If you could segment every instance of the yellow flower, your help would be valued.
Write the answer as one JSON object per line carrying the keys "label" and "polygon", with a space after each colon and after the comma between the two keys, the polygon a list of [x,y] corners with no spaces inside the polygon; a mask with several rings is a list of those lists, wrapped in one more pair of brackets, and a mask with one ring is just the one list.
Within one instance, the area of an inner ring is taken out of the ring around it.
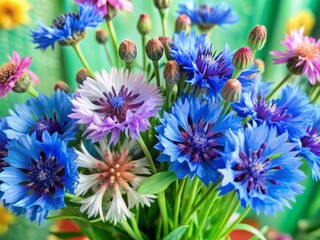
{"label": "yellow flower", "polygon": [[1,205],[0,206],[0,235],[5,233],[8,229],[9,225],[14,223],[15,222],[15,218],[13,214],[11,212],[7,210],[7,208]]}
{"label": "yellow flower", "polygon": [[291,33],[289,32],[294,29],[298,30],[300,28],[304,26],[305,28],[304,34],[308,36],[311,32],[315,24],[316,19],[312,12],[308,10],[303,10],[305,11],[301,11],[297,16],[291,17],[288,21],[287,26],[287,30],[286,28],[287,33]]}
{"label": "yellow flower", "polygon": [[0,28],[9,29],[13,28],[22,24],[26,24],[29,20],[29,17],[27,13],[31,6],[30,5],[27,1],[28,0],[0,0]]}

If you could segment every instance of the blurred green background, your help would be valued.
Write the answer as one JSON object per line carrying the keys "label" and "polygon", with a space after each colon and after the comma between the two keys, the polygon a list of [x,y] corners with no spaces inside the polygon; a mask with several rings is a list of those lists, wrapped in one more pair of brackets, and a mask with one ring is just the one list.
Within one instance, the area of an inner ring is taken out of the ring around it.
{"label": "blurred green background", "polygon": [[[277,49],[282,49],[279,42],[284,39],[286,27],[289,17],[295,16],[303,10],[309,10],[316,16],[320,16],[320,0],[225,0],[224,2],[233,7],[235,12],[240,16],[240,21],[237,25],[228,26],[227,29],[215,28],[210,37],[212,42],[217,50],[221,50],[227,42],[233,51],[246,44],[247,35],[251,28],[258,24],[264,24],[268,30],[268,41],[264,49],[258,53],[258,57],[264,60],[266,64],[266,70],[264,78],[275,82],[280,80],[287,73],[284,65],[272,66],[272,59],[268,52]],[[29,13],[32,20],[28,26],[22,26],[8,31],[0,30],[0,63],[7,61],[7,55],[12,55],[12,51],[16,51],[22,56],[32,56],[33,60],[31,69],[38,74],[41,83],[35,87],[39,91],[46,94],[52,93],[55,82],[62,80],[66,81],[74,90],[76,86],[75,75],[82,66],[72,48],[56,46],[54,51],[48,49],[45,53],[35,49],[31,41],[30,30],[36,26],[37,19],[41,19],[45,24],[50,24],[54,18],[62,12],[77,10],[72,0],[28,0],[33,5]],[[276,216],[260,216],[261,225],[266,224],[273,226],[282,232],[296,233],[299,219],[312,219],[313,224],[319,216],[320,199],[318,185],[309,177],[305,182],[306,190],[304,194],[299,196],[292,209],[288,209]],[[153,4],[153,0],[132,0],[135,9],[132,13],[120,12],[114,20],[115,27],[119,42],[125,39],[133,40],[137,44],[138,52],[138,61],[141,62],[141,39],[136,30],[136,24],[140,14],[147,13],[151,17],[153,26],[152,31],[147,37],[157,37],[162,34],[159,15]],[[103,68],[110,69],[103,47],[95,43],[94,30],[90,29],[85,40],[81,44],[84,54],[94,71],[99,71]],[[35,224],[29,224],[23,217],[19,218],[18,224],[11,226],[7,234],[0,237],[0,239],[45,239],[49,223],[45,224],[40,228]],[[25,94],[18,94],[10,93],[6,98],[0,99],[0,116],[8,115],[8,109],[13,107],[15,103],[24,102],[29,96]],[[177,6],[182,0],[173,0],[169,13],[168,25],[169,35],[172,36]],[[319,38],[319,23],[314,27],[313,36]],[[223,1],[220,1],[198,1],[198,3],[215,4]],[[107,44],[112,54],[111,41]],[[101,24],[101,28],[106,28],[105,24]],[[316,23],[320,22],[318,18]]]}

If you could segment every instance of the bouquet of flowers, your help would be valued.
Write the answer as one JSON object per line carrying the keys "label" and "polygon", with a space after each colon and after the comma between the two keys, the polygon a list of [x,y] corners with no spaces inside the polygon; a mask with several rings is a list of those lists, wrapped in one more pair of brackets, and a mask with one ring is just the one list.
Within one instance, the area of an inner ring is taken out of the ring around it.
{"label": "bouquet of flowers", "polygon": [[[19,215],[24,214],[32,221],[42,222],[46,220],[72,219],[89,239],[228,239],[234,228],[248,231],[265,240],[264,232],[241,222],[251,209],[258,214],[274,214],[291,204],[304,188],[300,183],[306,176],[299,168],[304,162],[309,165],[315,182],[320,179],[320,108],[315,103],[319,95],[320,63],[320,42],[303,34],[304,29],[291,31],[282,43],[287,50],[271,52],[275,64],[286,64],[289,73],[277,84],[263,80],[264,62],[255,58],[255,53],[263,48],[267,40],[267,29],[262,25],[255,26],[248,35],[247,45],[233,51],[226,45],[223,51],[217,52],[207,36],[216,28],[236,23],[239,17],[225,4],[199,6],[189,1],[180,4],[173,36],[167,36],[167,10],[170,6],[171,0],[154,0],[162,25],[157,38],[147,38],[152,26],[148,14],[141,14],[137,26],[142,44],[142,63],[136,61],[137,47],[133,41],[125,40],[119,44],[112,21],[118,10],[132,11],[133,6],[129,0],[77,0],[79,11],[60,15],[48,26],[41,22],[30,32],[35,46],[43,51],[58,44],[65,47],[72,47],[84,66],[77,75],[78,88],[73,93],[65,82],[58,82],[52,95],[46,96],[35,90],[34,86],[39,81],[34,73],[29,70],[32,61],[30,57],[21,58],[16,51],[0,69],[0,96],[4,97],[10,92],[29,92],[32,97],[24,104],[18,104],[0,122],[0,197],[5,207]],[[111,68],[93,72],[80,48],[80,41],[86,37],[86,29],[106,22],[112,45],[108,47],[106,30],[96,30],[96,41],[104,46]],[[288,81],[298,75],[306,75],[313,86],[308,94],[304,93],[298,84]]]}

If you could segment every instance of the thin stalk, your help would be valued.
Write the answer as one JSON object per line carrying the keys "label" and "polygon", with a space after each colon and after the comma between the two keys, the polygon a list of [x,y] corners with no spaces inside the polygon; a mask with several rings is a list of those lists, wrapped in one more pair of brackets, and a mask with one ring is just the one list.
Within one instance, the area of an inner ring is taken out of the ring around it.
{"label": "thin stalk", "polygon": [[158,61],[153,61],[154,71],[155,69],[156,83],[157,87],[160,88],[160,77],[159,68]]}
{"label": "thin stalk", "polygon": [[315,96],[310,97],[310,102],[313,104],[316,102],[319,96],[320,92],[320,86],[317,86],[314,94],[313,95]]}
{"label": "thin stalk", "polygon": [[[192,216],[201,206],[208,198],[211,194],[211,193],[216,191],[220,185],[221,184],[216,184],[218,185],[212,185],[208,190],[206,193],[191,210],[187,215],[187,216],[183,221],[182,225],[186,224]],[[215,201],[218,195],[219,194],[217,194],[215,199],[212,199],[212,201]]]}
{"label": "thin stalk", "polygon": [[193,181],[192,184],[189,197],[188,196],[187,204],[184,210],[184,216],[185,216],[182,221],[183,222],[185,222],[186,218],[186,217],[188,214],[191,208],[196,195],[199,182],[199,180],[196,176]]}
{"label": "thin stalk", "polygon": [[143,239],[141,232],[138,226],[138,224],[135,218],[133,217],[131,218],[130,219],[133,229],[138,237],[140,238],[138,239]]}
{"label": "thin stalk", "polygon": [[169,83],[166,83],[166,103],[165,108],[168,112],[171,106],[172,100],[172,93],[173,85]]}
{"label": "thin stalk", "polygon": [[182,192],[183,192],[187,177],[180,181],[179,187],[175,198],[174,213],[174,228],[178,227],[179,225],[179,216],[181,201]]}
{"label": "thin stalk", "polygon": [[92,77],[94,78],[94,74],[89,65],[87,61],[82,52],[79,44],[74,44],[76,45],[72,45],[72,46],[77,54],[84,67],[86,68],[91,76]]}
{"label": "thin stalk", "polygon": [[129,235],[131,237],[134,239],[144,240],[142,239],[144,238],[140,238],[139,236],[137,236],[135,232],[128,223],[127,221],[122,221],[124,222],[120,222],[120,224]]}
{"label": "thin stalk", "polygon": [[151,172],[154,174],[157,172],[156,168],[154,164],[153,159],[144,141],[141,136],[139,136],[138,141],[150,165]]}
{"label": "thin stalk", "polygon": [[114,64],[111,56],[106,44],[103,44],[104,49],[106,53],[107,58],[111,66],[114,66]]}
{"label": "thin stalk", "polygon": [[241,72],[242,71],[236,68],[234,70],[231,78],[233,79],[237,79]]}
{"label": "thin stalk", "polygon": [[163,222],[164,236],[168,235],[169,231],[168,222],[168,216],[167,212],[165,196],[165,192],[163,191],[158,194],[158,200],[160,212],[162,219]]}
{"label": "thin stalk", "polygon": [[110,33],[111,38],[114,50],[114,53],[116,57],[116,63],[118,67],[119,65],[119,63],[120,59],[119,61],[118,48],[118,42],[114,27],[112,21],[106,21],[107,26]]}
{"label": "thin stalk", "polygon": [[162,27],[163,36],[166,36],[166,15],[167,15],[165,10],[159,10],[161,19],[161,23]]}
{"label": "thin stalk", "polygon": [[34,97],[38,97],[39,95],[38,91],[36,91],[33,87],[31,83],[30,85],[27,90],[27,91],[30,95]]}
{"label": "thin stalk", "polygon": [[289,72],[283,79],[279,84],[278,82],[278,84],[266,98],[266,100],[269,100],[281,87],[285,83],[293,76],[293,74]]}
{"label": "thin stalk", "polygon": [[143,69],[145,73],[147,69],[147,61],[145,49],[146,41],[146,36],[144,35],[142,35],[142,47],[143,63]]}

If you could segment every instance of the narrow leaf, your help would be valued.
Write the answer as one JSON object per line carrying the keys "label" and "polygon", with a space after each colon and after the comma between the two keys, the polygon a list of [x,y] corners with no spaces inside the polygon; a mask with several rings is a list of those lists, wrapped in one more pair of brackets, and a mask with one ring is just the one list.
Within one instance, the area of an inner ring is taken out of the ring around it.
{"label": "narrow leaf", "polygon": [[81,232],[51,232],[49,233],[55,236],[60,239],[68,239],[78,237],[84,236],[85,235]]}
{"label": "narrow leaf", "polygon": [[175,173],[170,172],[166,171],[168,172],[160,172],[155,174],[148,178],[143,182],[138,189],[138,192],[141,194],[156,194],[165,190],[172,182],[176,180],[176,176]]}
{"label": "narrow leaf", "polygon": [[243,230],[249,232],[253,234],[261,240],[267,240],[265,236],[257,229],[252,226],[247,224],[240,223],[235,226],[234,230]]}
{"label": "narrow leaf", "polygon": [[180,240],[182,236],[189,226],[188,225],[184,225],[182,226],[181,226],[177,228],[168,234],[163,240]]}

